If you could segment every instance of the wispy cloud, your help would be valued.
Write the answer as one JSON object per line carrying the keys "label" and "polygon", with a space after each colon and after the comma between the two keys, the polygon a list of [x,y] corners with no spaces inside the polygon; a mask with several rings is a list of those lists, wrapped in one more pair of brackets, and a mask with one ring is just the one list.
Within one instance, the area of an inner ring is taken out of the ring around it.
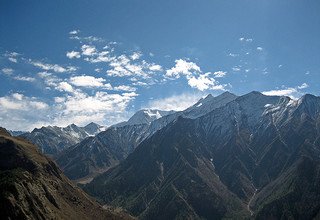
{"label": "wispy cloud", "polygon": [[226,76],[227,72],[222,71],[218,71],[213,73],[216,78],[221,78]]}
{"label": "wispy cloud", "polygon": [[57,73],[74,72],[78,69],[77,68],[73,66],[70,66],[64,67],[57,64],[49,64],[38,61],[35,61],[29,60],[32,65],[46,71],[52,71]]}
{"label": "wispy cloud", "polygon": [[240,37],[239,40],[239,41],[244,42],[251,42],[254,40],[251,38]]}
{"label": "wispy cloud", "polygon": [[170,110],[181,111],[191,106],[197,102],[202,96],[201,92],[197,94],[186,93],[182,93],[182,94],[172,96],[153,100],[151,100],[143,107],[146,108],[156,109],[163,110]]}
{"label": "wispy cloud", "polygon": [[33,82],[37,80],[33,77],[19,76],[15,76],[14,79],[17,80],[22,81]]}
{"label": "wispy cloud", "polygon": [[291,98],[296,99],[302,96],[304,93],[304,92],[300,90],[302,90],[309,87],[310,86],[306,83],[304,83],[299,86],[293,87],[289,87],[281,86],[284,88],[278,89],[267,91],[261,92],[265,95],[276,96],[288,96]]}
{"label": "wispy cloud", "polygon": [[137,90],[136,88],[131,86],[125,85],[119,85],[121,86],[117,86],[113,88],[115,91],[124,91],[133,92]]}

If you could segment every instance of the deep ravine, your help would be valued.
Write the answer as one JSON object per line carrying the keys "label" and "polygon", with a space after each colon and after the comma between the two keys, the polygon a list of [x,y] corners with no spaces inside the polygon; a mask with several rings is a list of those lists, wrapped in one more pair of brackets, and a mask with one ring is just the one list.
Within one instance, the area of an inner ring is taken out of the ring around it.
{"label": "deep ravine", "polygon": [[254,193],[250,199],[248,203],[247,208],[251,215],[252,217],[254,213],[254,212],[251,208],[250,206],[252,202],[255,197],[257,192],[257,188],[253,187],[255,188],[255,192]]}

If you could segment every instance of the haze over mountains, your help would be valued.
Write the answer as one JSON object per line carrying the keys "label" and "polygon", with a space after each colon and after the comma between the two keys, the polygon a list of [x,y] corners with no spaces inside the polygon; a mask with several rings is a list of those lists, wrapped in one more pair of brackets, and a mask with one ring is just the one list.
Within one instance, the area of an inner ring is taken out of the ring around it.
{"label": "haze over mountains", "polygon": [[320,192],[318,188],[320,181],[320,97],[307,94],[296,100],[283,96],[266,96],[259,92],[253,92],[240,96],[227,92],[215,97],[209,95],[185,110],[180,112],[145,109],[137,112],[128,121],[105,128],[93,123],[82,128],[72,125],[65,128],[47,127],[36,129],[30,133],[21,135],[37,144],[42,152],[52,156],[67,177],[82,184],[84,190],[103,204],[114,207],[120,207],[139,219],[221,219],[225,218],[240,219],[311,219],[320,217]]}

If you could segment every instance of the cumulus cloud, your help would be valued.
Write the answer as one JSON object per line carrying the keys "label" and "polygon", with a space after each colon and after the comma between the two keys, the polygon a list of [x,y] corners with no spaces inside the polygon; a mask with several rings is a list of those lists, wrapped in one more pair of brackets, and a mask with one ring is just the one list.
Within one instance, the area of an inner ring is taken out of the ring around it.
{"label": "cumulus cloud", "polygon": [[76,86],[81,87],[104,87],[108,89],[112,89],[112,87],[109,83],[105,84],[105,82],[106,80],[102,78],[98,78],[91,76],[83,75],[81,76],[75,76],[70,78],[70,83]]}
{"label": "cumulus cloud", "polygon": [[196,64],[195,63],[180,59],[177,60],[175,60],[175,66],[170,69],[166,71],[166,76],[169,77],[179,78],[182,75],[188,76],[192,75],[192,71],[199,72],[201,71],[199,66]]}
{"label": "cumulus cloud", "polygon": [[208,90],[208,89],[213,90],[224,90],[224,85],[219,85],[214,78],[211,78],[210,75],[213,74],[209,72],[209,73],[202,74],[197,77],[196,76],[192,76],[188,78],[188,84],[193,88],[195,88],[201,91]]}
{"label": "cumulus cloud", "polygon": [[264,48],[260,47],[255,48],[259,51],[263,51],[263,49]]}
{"label": "cumulus cloud", "polygon": [[72,92],[70,93],[74,92],[74,89],[73,88],[69,83],[65,82],[60,82],[57,86],[56,88],[60,91],[61,91]]}
{"label": "cumulus cloud", "polygon": [[179,78],[183,75],[187,80],[189,85],[193,88],[195,88],[201,91],[208,90],[208,89],[213,90],[224,90],[225,85],[222,85],[216,80],[214,78],[224,77],[226,73],[222,71],[218,71],[214,73],[209,72],[207,73],[202,73],[201,69],[200,68],[196,63],[187,61],[185,60],[180,59],[175,61],[175,66],[170,69],[167,70],[165,76],[169,78]]}
{"label": "cumulus cloud", "polygon": [[140,52],[135,52],[129,57],[133,60],[135,60],[140,59],[140,58],[142,55],[142,53]]}
{"label": "cumulus cloud", "polygon": [[76,58],[80,58],[81,54],[80,56],[80,52],[74,51],[69,51],[71,52],[67,52],[66,55],[67,57],[71,59]]}
{"label": "cumulus cloud", "polygon": [[9,75],[10,75],[15,71],[11,68],[2,68],[1,70],[4,74]]}
{"label": "cumulus cloud", "polygon": [[88,56],[92,56],[96,54],[96,50],[95,46],[89,45],[82,45],[81,49],[82,51],[82,55]]}
{"label": "cumulus cloud", "polygon": [[170,110],[181,111],[191,106],[197,102],[202,96],[200,93],[196,94],[186,93],[184,93],[179,95],[175,95],[168,97],[162,98],[149,101],[145,107],[146,108],[156,109],[163,110]]}

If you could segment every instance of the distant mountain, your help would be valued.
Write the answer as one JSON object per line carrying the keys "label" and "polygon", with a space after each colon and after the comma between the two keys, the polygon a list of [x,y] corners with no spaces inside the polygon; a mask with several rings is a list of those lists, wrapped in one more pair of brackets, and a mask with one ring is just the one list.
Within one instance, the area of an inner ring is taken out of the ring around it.
{"label": "distant mountain", "polygon": [[24,131],[20,131],[8,130],[9,133],[13,136],[18,136],[28,132]]}
{"label": "distant mountain", "polygon": [[38,129],[37,128],[30,132],[22,134],[20,136],[31,141],[33,143],[37,145],[40,149],[42,153],[53,156],[59,152],[66,148],[74,145],[85,139],[86,137],[93,136],[100,132],[105,130],[105,127],[99,125],[94,123],[91,123],[84,127],[79,127],[74,124],[72,124],[66,127],[49,126]]}
{"label": "distant mountain", "polygon": [[0,128],[0,210],[2,219],[97,219],[132,219],[126,214],[114,211],[110,207],[108,210],[104,209],[97,203],[91,199],[80,189],[71,183],[61,172],[54,162],[40,153],[36,146],[21,138],[12,137],[5,129]]}
{"label": "distant mountain", "polygon": [[[216,108],[199,117],[183,117],[183,114],[153,134],[144,139],[128,157],[118,165],[93,179],[84,189],[92,195],[107,204],[111,204],[123,207],[140,219],[219,219],[223,218],[244,219],[252,217],[259,219],[311,219],[320,217],[320,192],[316,186],[319,186],[320,148],[320,98],[312,95],[306,95],[298,100],[293,100],[288,97],[266,96],[258,92],[250,92]],[[192,107],[201,107],[201,102]]]}
{"label": "distant mountain", "polygon": [[67,149],[59,154],[56,161],[63,170],[66,175],[71,179],[88,181],[92,179],[93,176],[104,171],[117,164],[128,156],[136,147],[140,143],[147,138],[176,119],[180,116],[188,118],[192,118],[199,117],[211,111],[216,108],[220,107],[233,100],[238,97],[228,92],[226,92],[216,97],[209,95],[205,98],[200,100],[194,105],[184,111],[179,112],[155,110],[140,110],[135,114],[126,122],[112,126],[95,137],[87,139],[74,146],[71,148]]}

